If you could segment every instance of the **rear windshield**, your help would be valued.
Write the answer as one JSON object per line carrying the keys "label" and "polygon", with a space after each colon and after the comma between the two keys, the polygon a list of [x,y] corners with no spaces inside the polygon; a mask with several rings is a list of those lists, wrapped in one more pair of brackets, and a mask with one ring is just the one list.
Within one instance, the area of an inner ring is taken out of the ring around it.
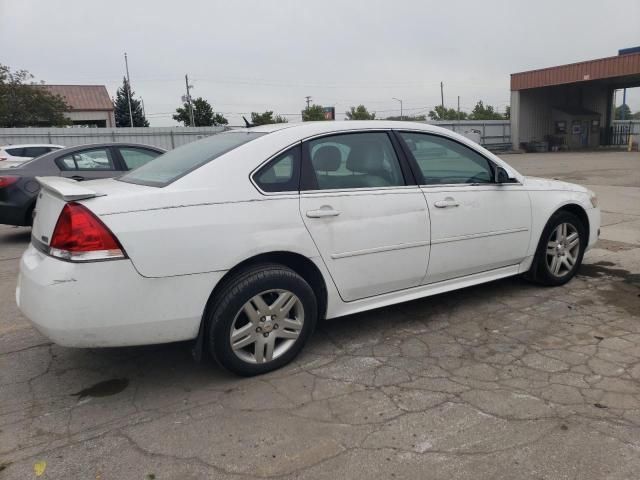
{"label": "rear windshield", "polygon": [[234,131],[214,135],[204,139],[184,145],[159,156],[143,166],[120,177],[119,180],[125,182],[158,187],[166,186],[179,178],[222,155],[265,134],[263,133]]}

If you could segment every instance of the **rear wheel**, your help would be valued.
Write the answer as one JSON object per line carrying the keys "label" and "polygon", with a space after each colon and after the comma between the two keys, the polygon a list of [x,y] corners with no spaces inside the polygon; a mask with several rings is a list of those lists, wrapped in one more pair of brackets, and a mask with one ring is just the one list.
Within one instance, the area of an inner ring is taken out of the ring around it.
{"label": "rear wheel", "polygon": [[586,228],[576,215],[566,211],[561,211],[554,214],[545,227],[532,265],[527,277],[535,282],[551,286],[563,285],[573,278],[581,265],[587,240]]}
{"label": "rear wheel", "polygon": [[286,267],[274,264],[264,264],[239,273],[223,289],[214,304],[208,319],[208,333],[209,349],[215,359],[224,367],[239,375],[250,376],[265,373],[281,367],[293,360],[301,350],[313,331],[317,320],[317,304],[315,294],[307,282],[298,274]]}

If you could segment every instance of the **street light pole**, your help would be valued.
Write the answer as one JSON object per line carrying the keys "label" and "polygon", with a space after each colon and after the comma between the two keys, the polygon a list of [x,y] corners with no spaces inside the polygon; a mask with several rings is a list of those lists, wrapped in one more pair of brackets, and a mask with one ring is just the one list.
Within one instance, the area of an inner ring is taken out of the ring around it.
{"label": "street light pole", "polygon": [[403,118],[403,102],[402,100],[395,97],[392,97],[392,98],[400,103],[400,119],[402,122]]}
{"label": "street light pole", "polygon": [[127,79],[128,87],[127,95],[128,99],[128,103],[130,122],[130,126],[134,128],[132,112],[131,99],[131,84],[129,76],[128,62],[127,53],[125,52],[124,54],[126,70]]}
{"label": "street light pole", "polygon": [[190,125],[191,127],[195,127],[194,118],[194,113],[192,101],[190,93],[190,88],[193,88],[193,86],[189,84],[188,77],[187,73],[185,75],[186,90],[187,96],[186,94],[189,109]]}

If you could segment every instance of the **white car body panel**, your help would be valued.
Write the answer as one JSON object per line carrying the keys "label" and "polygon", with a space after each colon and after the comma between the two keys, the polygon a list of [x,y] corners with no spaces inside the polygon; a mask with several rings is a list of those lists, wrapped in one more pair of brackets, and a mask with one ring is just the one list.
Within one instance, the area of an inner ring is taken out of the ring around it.
{"label": "white car body panel", "polygon": [[[419,188],[401,187],[354,192],[319,192],[302,194],[300,200],[300,213],[343,299],[349,301],[413,287],[420,284],[426,274],[429,257],[429,219],[424,196]],[[309,217],[312,211],[333,209],[339,216],[317,218]]]}
{"label": "white car body panel", "polygon": [[[78,195],[97,196],[77,200],[98,216],[117,237],[129,258],[123,260],[76,264],[49,257],[31,246],[22,259],[17,298],[21,310],[44,333],[59,344],[85,347],[147,344],[196,338],[208,297],[225,274],[239,264],[258,255],[279,252],[293,253],[309,259],[322,274],[327,292],[326,318],[332,318],[469,286],[528,271],[545,223],[554,212],[568,204],[581,206],[589,218],[589,248],[596,242],[600,225],[600,211],[591,205],[590,191],[577,185],[522,176],[505,162],[468,139],[444,129],[412,122],[311,122],[300,125],[262,126],[251,130],[270,133],[230,151],[162,188],[131,184],[111,179],[84,182]],[[293,193],[263,193],[251,182],[250,175],[278,153],[306,139],[335,132],[395,129],[428,132],[454,139],[480,153],[505,170],[517,183],[498,185],[415,186]],[[48,244],[65,201],[74,194],[61,183],[43,190],[37,204],[33,240]],[[310,218],[305,214],[329,204],[341,214],[335,217]],[[434,203],[451,196],[461,205],[453,208],[437,208]]]}
{"label": "white car body panel", "polygon": [[16,294],[18,306],[40,332],[62,346],[103,347],[163,343],[192,339],[196,336],[207,300],[222,274],[213,273],[156,279],[146,279],[138,274],[129,260],[74,264],[58,260],[43,254],[30,245],[21,260],[20,272]]}
{"label": "white car body panel", "polygon": [[[531,209],[529,195],[520,184],[507,184],[499,186],[492,185],[462,186],[456,185],[427,187],[423,188],[431,215],[431,258],[426,283],[432,283],[511,265],[516,265],[526,256],[531,232]],[[438,208],[438,202],[452,202],[457,206]]]}

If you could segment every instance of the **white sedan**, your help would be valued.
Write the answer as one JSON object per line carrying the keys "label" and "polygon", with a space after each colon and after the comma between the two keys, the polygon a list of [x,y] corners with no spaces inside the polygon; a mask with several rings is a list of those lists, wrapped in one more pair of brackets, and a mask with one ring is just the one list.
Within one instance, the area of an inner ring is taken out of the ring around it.
{"label": "white sedan", "polygon": [[20,145],[12,145],[0,146],[0,169],[7,168],[13,168],[21,165],[25,162],[32,159],[53,151],[62,149],[66,147],[60,145],[44,144],[22,144]]}
{"label": "white sedan", "polygon": [[285,365],[300,352],[320,319],[337,317],[521,274],[544,285],[563,285],[575,275],[585,251],[597,241],[601,218],[595,195],[584,187],[553,180],[525,177],[496,156],[471,141],[448,130],[417,123],[374,121],[353,121],[274,125],[225,132],[178,148],[119,178],[79,183],[59,177],[42,178],[30,246],[22,258],[16,296],[19,307],[41,332],[60,345],[80,347],[106,347],[195,340],[196,351],[210,353],[220,364],[241,375],[258,375]]}

